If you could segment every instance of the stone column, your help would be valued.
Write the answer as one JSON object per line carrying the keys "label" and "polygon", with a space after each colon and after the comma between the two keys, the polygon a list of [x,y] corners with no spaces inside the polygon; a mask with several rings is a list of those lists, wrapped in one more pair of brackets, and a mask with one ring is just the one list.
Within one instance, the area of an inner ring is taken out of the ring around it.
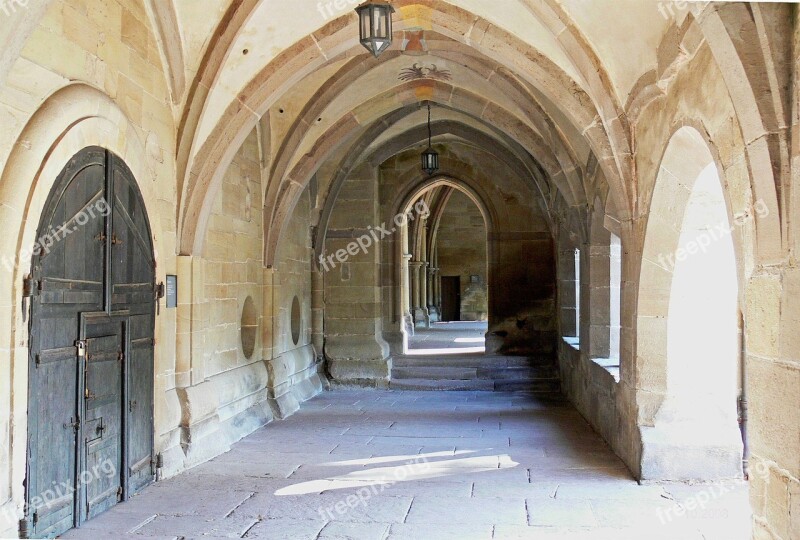
{"label": "stone column", "polygon": [[411,280],[410,263],[413,255],[404,253],[402,257],[401,279],[406,288],[401,296],[401,304],[403,323],[406,333],[410,336],[414,336],[414,330],[413,317],[411,309],[411,305],[413,294],[413,288]]}
{"label": "stone column", "polygon": [[435,301],[438,312],[441,320],[442,301],[442,289],[441,284],[442,282],[441,269],[437,267],[437,272],[435,278],[436,291],[435,292]]}
{"label": "stone column", "polygon": [[424,263],[420,261],[412,261],[410,265],[413,272],[413,279],[412,310],[414,322],[416,328],[425,328],[427,325],[427,310],[423,308],[424,304],[423,288],[424,278]]}
{"label": "stone column", "polygon": [[429,303],[428,301],[429,293],[428,295],[430,274],[429,270],[432,265],[428,259],[428,225],[426,220],[420,225],[422,226],[421,245],[421,258],[423,265],[421,279],[421,288],[420,307],[424,313],[424,321],[426,329],[430,327],[430,315],[428,307]]}
{"label": "stone column", "polygon": [[439,311],[436,302],[436,285],[438,278],[439,268],[432,267],[429,271],[428,276],[427,299],[430,322],[438,322],[441,320]]}
{"label": "stone column", "polygon": [[228,439],[222,435],[219,414],[219,395],[213,382],[206,378],[206,366],[212,352],[206,341],[210,322],[210,306],[205,294],[206,286],[205,265],[202,257],[180,256],[176,260],[179,284],[178,294],[175,378],[177,396],[181,411],[180,433],[183,449],[179,446],[172,447],[164,455],[164,470],[171,471],[183,466],[197,464],[226,451],[230,448]]}
{"label": "stone column", "polygon": [[411,305],[410,306],[413,315],[419,307],[419,272],[421,267],[421,263],[416,261],[410,261],[408,265],[410,269],[411,278],[409,284]]}
{"label": "stone column", "polygon": [[429,275],[430,275],[428,262],[423,262],[420,273],[420,309],[423,314],[424,328],[430,328],[430,316],[428,308],[428,291]]}

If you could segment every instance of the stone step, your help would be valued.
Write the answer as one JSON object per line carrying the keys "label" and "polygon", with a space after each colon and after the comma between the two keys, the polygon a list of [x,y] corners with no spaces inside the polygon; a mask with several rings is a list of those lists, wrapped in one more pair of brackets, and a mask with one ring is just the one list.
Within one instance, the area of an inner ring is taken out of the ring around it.
{"label": "stone step", "polygon": [[540,367],[507,367],[499,368],[493,367],[489,368],[481,367],[477,368],[477,378],[481,379],[498,380],[513,380],[540,379],[559,378],[559,373],[555,366],[542,366]]}
{"label": "stone step", "polygon": [[541,367],[498,367],[484,368],[440,366],[413,366],[409,367],[394,367],[391,372],[394,379],[466,380],[477,379],[488,380],[541,379],[557,378],[558,374],[556,368],[551,366]]}
{"label": "stone step", "polygon": [[559,372],[554,359],[548,356],[529,357],[474,354],[453,355],[400,356],[393,359],[390,388],[412,390],[445,390],[524,391],[539,394],[558,394],[560,390]]}
{"label": "stone step", "polygon": [[410,367],[395,367],[391,370],[393,379],[420,379],[443,380],[470,380],[489,377],[479,377],[478,369],[470,367],[462,368],[463,367],[439,366],[434,367],[426,366],[414,366]]}
{"label": "stone step", "polygon": [[455,356],[440,355],[436,356],[396,356],[393,360],[393,367],[440,367],[487,368],[528,367],[547,366],[555,366],[555,360],[550,357],[532,357],[485,355],[466,356],[462,355]]}
{"label": "stone step", "polygon": [[498,380],[494,381],[494,391],[525,391],[540,394],[555,394],[560,393],[561,388],[560,383],[560,379],[556,378],[548,379],[519,380]]}
{"label": "stone step", "polygon": [[434,391],[522,391],[537,394],[560,394],[560,381],[556,379],[512,380],[499,381],[485,380],[442,380],[420,379],[397,379],[389,382],[389,388],[401,390]]}
{"label": "stone step", "polygon": [[419,379],[400,379],[389,382],[389,389],[414,390],[428,390],[433,391],[437,390],[452,391],[473,391],[477,390],[490,391],[494,391],[494,381],[482,380],[441,380]]}

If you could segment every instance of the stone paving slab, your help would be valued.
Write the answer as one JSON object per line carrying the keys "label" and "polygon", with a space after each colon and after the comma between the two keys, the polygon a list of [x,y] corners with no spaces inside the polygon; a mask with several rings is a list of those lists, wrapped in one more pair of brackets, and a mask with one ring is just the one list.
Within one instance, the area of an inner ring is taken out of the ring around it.
{"label": "stone paving slab", "polygon": [[247,517],[233,516],[222,518],[204,518],[196,516],[178,516],[160,515],[153,520],[133,532],[142,536],[168,536],[176,531],[180,531],[179,536],[192,536],[201,537],[214,536],[232,538],[242,538],[258,521]]}
{"label": "stone paving slab", "polygon": [[330,522],[323,529],[316,540],[384,540],[388,535],[390,524],[386,523],[352,523]]}
{"label": "stone paving slab", "polygon": [[493,537],[494,526],[490,525],[477,526],[472,524],[465,524],[456,522],[447,524],[428,524],[424,525],[408,524],[392,524],[389,533],[388,540],[418,540],[432,538],[439,540],[462,540],[466,539],[477,540],[491,540]]}
{"label": "stone paving slab", "polygon": [[520,499],[515,501],[510,501],[506,499],[460,499],[450,504],[444,505],[442,500],[437,497],[427,497],[422,495],[415,498],[405,523],[423,526],[433,524],[467,523],[477,525],[489,525],[498,524],[523,525],[527,523],[525,501]]}
{"label": "stone paving slab", "polygon": [[[745,483],[690,486],[683,484],[639,485],[621,461],[576,412],[559,400],[541,401],[524,394],[444,394],[363,390],[334,390],[316,398],[288,420],[272,423],[234,446],[229,453],[147,488],[142,494],[66,534],[64,538],[110,538],[127,540],[236,538],[282,540],[476,540],[491,539],[606,540],[748,540],[750,514]],[[702,498],[709,499],[700,512],[679,515],[676,508]]]}

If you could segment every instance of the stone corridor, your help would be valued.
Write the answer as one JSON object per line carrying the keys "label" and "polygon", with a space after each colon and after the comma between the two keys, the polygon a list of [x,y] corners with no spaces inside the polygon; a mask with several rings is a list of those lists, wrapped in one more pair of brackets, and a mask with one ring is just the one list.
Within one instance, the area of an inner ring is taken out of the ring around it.
{"label": "stone corridor", "polygon": [[319,395],[288,420],[267,425],[239,443],[230,452],[174,478],[154,484],[138,496],[63,536],[70,539],[125,538],[237,538],[283,540],[473,540],[490,539],[736,540],[750,538],[750,517],[746,486],[736,483],[689,486],[684,484],[638,485],[621,462],[566,401],[534,399],[524,393],[347,391],[337,390]]}

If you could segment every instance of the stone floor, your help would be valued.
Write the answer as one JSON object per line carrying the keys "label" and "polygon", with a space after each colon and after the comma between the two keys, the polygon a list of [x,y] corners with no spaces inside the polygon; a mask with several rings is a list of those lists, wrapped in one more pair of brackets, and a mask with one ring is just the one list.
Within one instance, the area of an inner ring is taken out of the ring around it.
{"label": "stone floor", "polygon": [[485,335],[489,325],[485,322],[462,322],[433,323],[429,329],[416,329],[414,336],[409,338],[408,355],[445,354],[460,354],[481,353],[485,352]]}
{"label": "stone floor", "polygon": [[289,419],[269,425],[237,444],[232,451],[179,476],[155,484],[140,495],[86,524],[82,530],[70,531],[64,538],[237,538],[283,540],[439,540],[520,539],[631,540],[736,540],[749,538],[749,511],[746,486],[735,483],[696,486],[676,485],[638,485],[618,459],[569,404],[559,400],[538,400],[520,393],[351,391],[337,390],[316,397]]}

